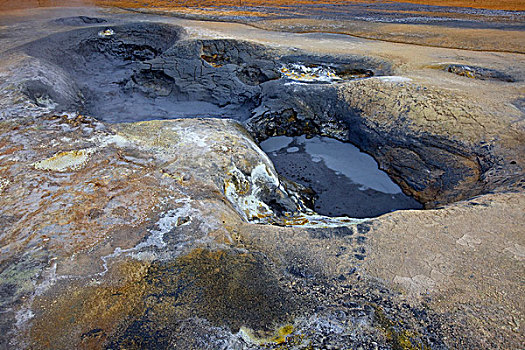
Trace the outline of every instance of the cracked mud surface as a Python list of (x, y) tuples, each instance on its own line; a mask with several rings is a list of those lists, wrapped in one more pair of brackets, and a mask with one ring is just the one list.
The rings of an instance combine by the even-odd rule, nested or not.
[(109, 26), (80, 29), (54, 35), (26, 45), (22, 50), (27, 54), (47, 64), (51, 63), (57, 74), (74, 81), (62, 90), (42, 82), (47, 77), (36, 77), (26, 83), (26, 94), (38, 105), (45, 107), (50, 104), (58, 111), (79, 111), (111, 123), (196, 116), (228, 117), (243, 121), (249, 118), (255, 108), (260, 107), (261, 100), (287, 83), (289, 79), (281, 79), (281, 70), (290, 62), (321, 66), (328, 65), (346, 81), (351, 73), (367, 68), (370, 74), (383, 74), (382, 63), (359, 57), (335, 58), (285, 54), (259, 45), (231, 40), (180, 40), (187, 35), (182, 28), (156, 24), (135, 23), (119, 26)]
[[(336, 348), (390, 349), (519, 348), (524, 341), (524, 319), (522, 275), (525, 260), (523, 174), (523, 58), (516, 54), (461, 51), (377, 42), (325, 34), (304, 35), (263, 31), (238, 24), (203, 22), (96, 9), (33, 10), (6, 18), (2, 40), (0, 139), (0, 348), (67, 349), (71, 348), (298, 349)], [(283, 178), (257, 143), (277, 135), (323, 135), (354, 144), (374, 157), (402, 188), (434, 210), (397, 211), (371, 219), (320, 216), (308, 208), (308, 189)], [(283, 73), (283, 68), (320, 75), (323, 79)], [(334, 80), (331, 74), (353, 77), (371, 70), (359, 79)], [(296, 64), (322, 66), (323, 70), (296, 68)]]

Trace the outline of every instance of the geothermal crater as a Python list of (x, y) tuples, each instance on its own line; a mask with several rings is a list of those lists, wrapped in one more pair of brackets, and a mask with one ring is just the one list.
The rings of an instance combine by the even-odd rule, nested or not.
[[(0, 309), (0, 348), (90, 348), (277, 349), (342, 348), (389, 349), (412, 348), (518, 348), (522, 343), (521, 285), (525, 247), (522, 231), (525, 181), (523, 175), (523, 58), (514, 55), (404, 45), (323, 34), (309, 35), (263, 31), (246, 26), (103, 10), (56, 9), (28, 13), (28, 18), (15, 17), (2, 33), (0, 76)], [(196, 40), (208, 35), (241, 38), (245, 40)], [(422, 207), (444, 206), (438, 210), (397, 210)], [(253, 43), (256, 37), (274, 46)], [(396, 210), (373, 220), (368, 218)], [(305, 51), (288, 47), (293, 43)]]
[[(482, 173), (490, 169), (492, 161), (484, 148), (474, 149), (454, 141), (427, 134), (415, 134), (402, 127), (385, 131), (362, 116), (363, 110), (352, 105), (343, 92), (357, 82), (369, 79), (403, 85), (405, 80), (390, 76), (393, 70), (388, 62), (363, 56), (323, 56), (275, 48), (238, 40), (189, 40), (182, 27), (150, 22), (110, 26), (89, 26), (52, 35), (17, 48), (42, 62), (47, 68), (23, 83), (26, 95), (37, 105), (59, 112), (80, 112), (110, 123), (134, 122), (143, 120), (200, 117), (232, 118), (242, 123), (258, 142), (274, 136), (323, 136), (351, 143), (375, 158), (379, 164), (401, 187), (393, 191), (378, 191), (351, 181), (351, 177), (326, 169), (310, 175), (311, 179), (302, 181), (293, 164), (312, 169), (317, 166), (291, 151), (271, 157), (281, 174), (317, 191), (306, 196), (318, 198), (315, 209), (324, 214), (363, 217), (376, 216), (393, 210), (437, 206), (482, 193), (491, 188), (482, 182)], [(341, 208), (343, 202), (353, 202), (354, 210)], [(104, 22), (82, 19), (77, 21), (83, 25)], [(326, 180), (325, 186), (312, 185)], [(341, 191), (337, 195), (333, 192), (339, 185)]]

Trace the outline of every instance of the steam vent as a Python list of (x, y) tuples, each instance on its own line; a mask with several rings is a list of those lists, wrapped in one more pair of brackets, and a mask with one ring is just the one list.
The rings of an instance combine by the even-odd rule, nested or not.
[(259, 349), (422, 350), (487, 349), (522, 350), (525, 346), (525, 3), (520, 0), (410, 0), (406, 2), (365, 0), (217, 0), (80, 0), (68, 1), (0, 0), (0, 349), (107, 349), (254, 350)]

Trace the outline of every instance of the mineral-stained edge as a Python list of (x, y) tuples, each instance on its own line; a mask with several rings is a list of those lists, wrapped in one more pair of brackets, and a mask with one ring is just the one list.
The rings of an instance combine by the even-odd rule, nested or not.
[(257, 198), (257, 194), (261, 190), (258, 185), (262, 182), (268, 182), (278, 188), (279, 183), (276, 177), (269, 174), (264, 164), (259, 164), (251, 171), (251, 181), (247, 180), (243, 173), (238, 168), (234, 167), (229, 171), (230, 179), (225, 181), (225, 194), (229, 201), (236, 206), (238, 211), (246, 220), (253, 220), (262, 219), (274, 214), (267, 204)]
[(95, 148), (89, 148), (85, 149), (75, 150), (63, 152), (58, 153), (51, 157), (37, 162), (33, 164), (34, 168), (40, 170), (46, 170), (62, 172), (70, 170), (78, 170), (86, 164), (90, 157), (96, 150)]

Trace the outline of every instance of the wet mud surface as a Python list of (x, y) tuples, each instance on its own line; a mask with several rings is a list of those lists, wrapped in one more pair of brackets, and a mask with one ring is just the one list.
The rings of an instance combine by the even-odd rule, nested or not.
[[(58, 111), (78, 111), (111, 123), (199, 116), (228, 117), (243, 121), (249, 118), (264, 96), (279, 90), (288, 80), (280, 70), (293, 62), (312, 66), (329, 67), (341, 76), (341, 81), (359, 78), (361, 70), (368, 75), (384, 74), (383, 62), (375, 62), (362, 57), (335, 58), (294, 55), (284, 55), (278, 51), (249, 43), (232, 40), (187, 41), (182, 39), (186, 34), (182, 28), (155, 24), (136, 23), (119, 26), (97, 27), (66, 32), (26, 45), (23, 50), (30, 55), (53, 65), (53, 72), (42, 72), (44, 76), (36, 76), (26, 84), (26, 93), (37, 105), (53, 107)], [(70, 82), (62, 89), (52, 84), (45, 76), (53, 73)]]
[[(401, 189), (389, 179), (387, 175), (379, 170), (377, 164), (372, 157), (362, 153), (354, 146), (330, 139), (316, 137), (312, 140), (297, 138), (287, 138), (288, 144), (280, 148), (269, 147), (272, 137), (261, 144), (262, 149), (267, 152), (274, 164), (278, 173), (314, 191), (316, 195), (313, 209), (322, 215), (361, 218), (375, 217), (395, 210), (408, 209), (421, 209), (422, 205), (415, 200), (403, 194)], [(317, 152), (307, 149), (310, 143), (314, 146), (321, 146)], [(325, 158), (330, 162), (331, 168), (326, 165)]]

